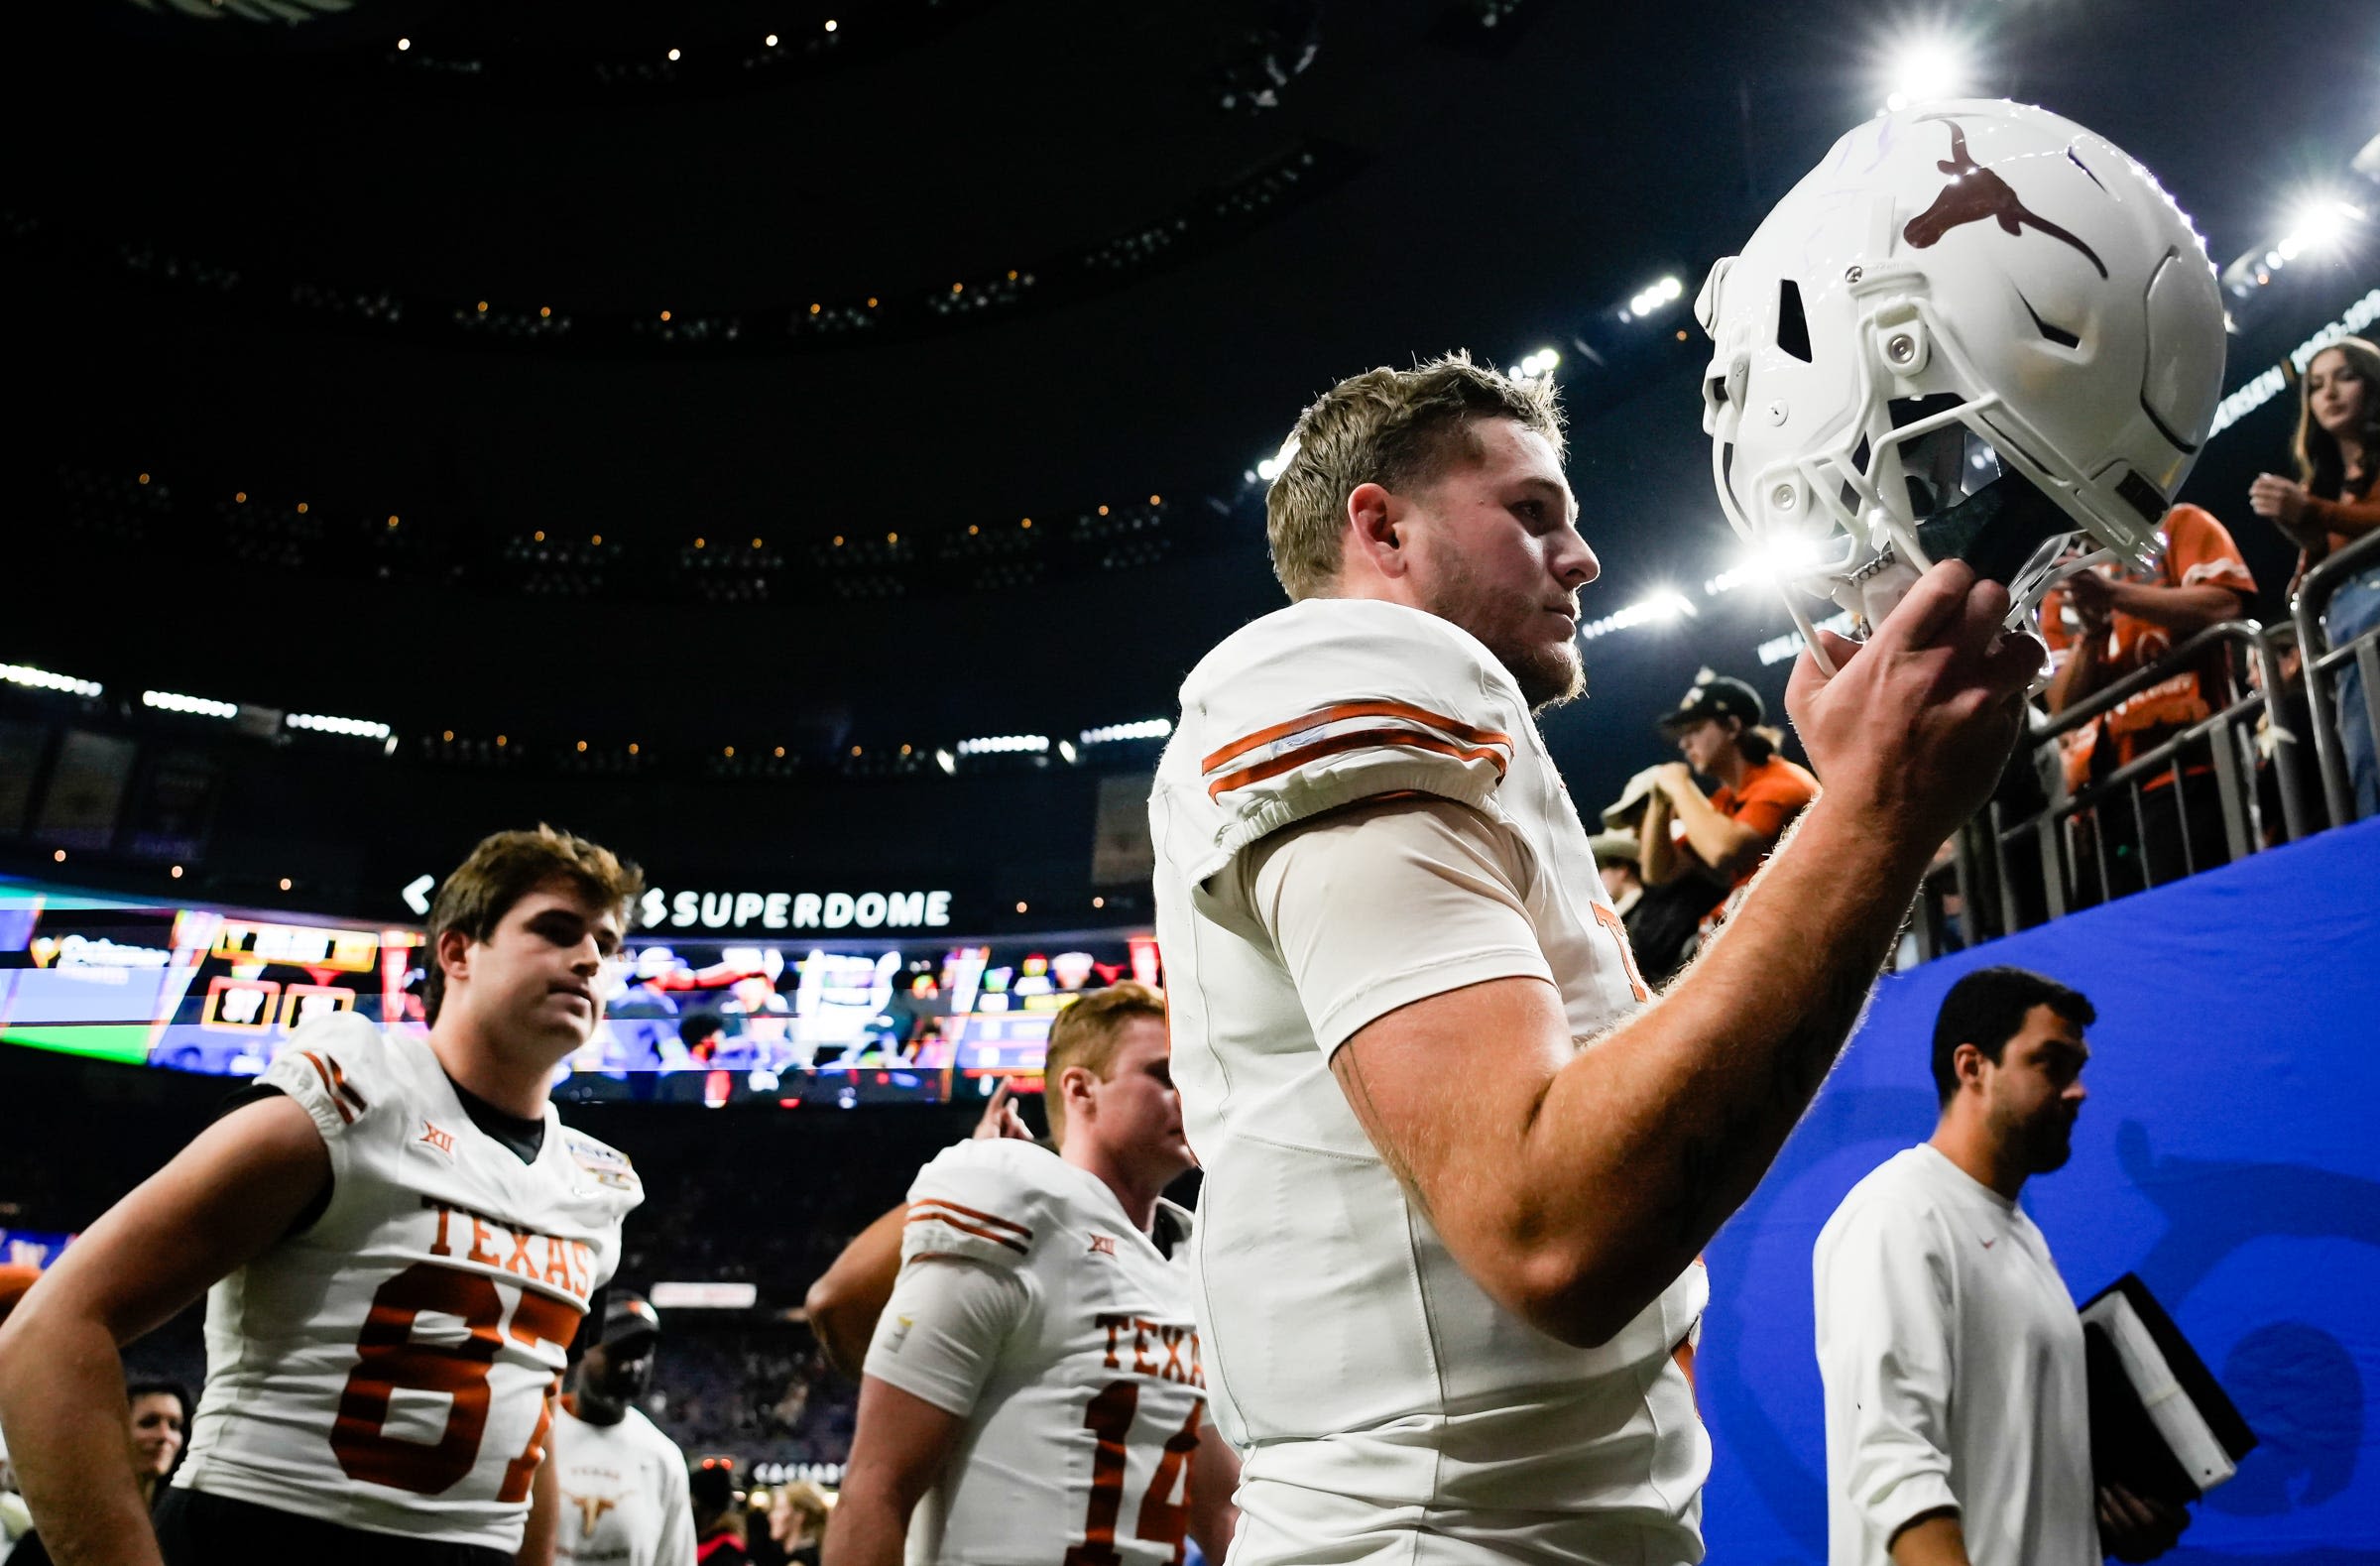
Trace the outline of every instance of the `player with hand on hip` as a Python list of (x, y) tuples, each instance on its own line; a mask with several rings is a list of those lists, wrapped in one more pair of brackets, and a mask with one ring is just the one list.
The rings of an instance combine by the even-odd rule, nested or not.
[[(605, 848), (543, 827), (488, 837), (446, 881), (431, 911), (427, 1038), (381, 1030), (350, 1012), (302, 1027), (235, 1107), (94, 1224), (29, 1293), (0, 1334), (0, 1408), (33, 1511), (60, 1563), (155, 1564), (201, 1566), (261, 1559), (484, 1566), (548, 1555), (557, 1494), (545, 1455), (553, 1392), (589, 1298), (616, 1266), (623, 1219), (643, 1194), (626, 1156), (561, 1125), (546, 1092), (557, 1064), (585, 1043), (600, 1017), (598, 970), (618, 947), (642, 878)], [(153, 1529), (124, 1459), (120, 1350), (204, 1293), (209, 1368), (185, 1458)]]
[(1171, 1566), (1189, 1536), (1218, 1561), (1232, 1537), (1237, 1460), (1205, 1425), (1207, 1391), (1201, 1345), (1189, 1303), (1186, 1214), (1159, 1193), (1193, 1164), (1170, 1076), (1165, 999), (1130, 981), (1077, 998), (1052, 1025), (1045, 1077), (1056, 1154), (997, 1130), (948, 1148), (923, 1169), (908, 1193), (897, 1275), (868, 1351), (851, 1459), (825, 1541), (826, 1566), (887, 1566), (998, 1559), (1091, 1566)]

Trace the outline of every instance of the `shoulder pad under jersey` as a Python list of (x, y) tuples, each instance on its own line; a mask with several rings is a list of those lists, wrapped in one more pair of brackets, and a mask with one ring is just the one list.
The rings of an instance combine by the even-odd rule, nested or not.
[(1002, 1267), (1018, 1267), (1030, 1256), (1037, 1237), (1046, 1236), (1060, 1224), (1059, 1199), (1052, 1182), (1061, 1167), (1057, 1155), (1029, 1142), (1008, 1139), (964, 1141), (942, 1151), (921, 1170), (910, 1187), (902, 1243), (903, 1263), (925, 1255), (956, 1256)]
[(369, 1019), (342, 1011), (298, 1029), (257, 1083), (278, 1088), (307, 1111), (326, 1140), (337, 1138), (402, 1096), (402, 1085), (389, 1057), (390, 1042)]
[(1190, 765), (1198, 767), (1197, 790), (1219, 811), (1211, 851), (1190, 875), (1201, 881), (1248, 844), (1300, 820), (1368, 798), (1403, 792), (1437, 795), (1484, 809), (1506, 774), (1529, 713), (1510, 675), (1476, 638), (1438, 615), (1371, 600), (1314, 599), (1258, 620), (1222, 644), (1183, 685), (1184, 736), (1200, 753), (1180, 760), (1176, 785), (1187, 788)]

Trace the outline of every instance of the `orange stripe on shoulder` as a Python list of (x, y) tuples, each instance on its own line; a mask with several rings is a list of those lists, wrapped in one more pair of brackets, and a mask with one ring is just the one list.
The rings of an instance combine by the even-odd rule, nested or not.
[(343, 1124), (352, 1124), (356, 1117), (338, 1091), (340, 1083), (334, 1082), (331, 1069), (326, 1068), (323, 1058), (311, 1051), (299, 1051), (299, 1057), (305, 1061), (316, 1074), (333, 1107), (339, 1115)]
[(999, 1215), (968, 1207), (942, 1198), (925, 1198), (911, 1206), (912, 1215), (919, 1209), (941, 1209), (957, 1213), (994, 1227), (1009, 1230), (1021, 1237), (1030, 1238), (1031, 1232), (1029, 1227)]
[(1359, 730), (1332, 736), (1214, 781), (1209, 786), (1210, 798), (1285, 774), (1327, 756), (1353, 750), (1396, 746), (1444, 755), (1466, 762), (1486, 760), (1493, 766), (1500, 780), (1508, 770), (1503, 756), (1490, 746), (1465, 747), (1432, 735), (1420, 735), (1404, 729)]
[(1460, 721), (1407, 703), (1386, 700), (1338, 704), (1254, 732), (1212, 753), (1201, 762), (1202, 773), (1209, 773), (1249, 752), (1292, 734), (1327, 723), (1365, 717), (1395, 717), (1426, 724), (1446, 731), (1473, 745), (1511, 745), (1508, 734), (1476, 728)]
[[(905, 1223), (911, 1225), (929, 1223), (936, 1224), (998, 1244), (1022, 1255), (1029, 1255), (1028, 1246), (1020, 1240), (940, 1210), (913, 1211)], [(1024, 1238), (1029, 1241), (1029, 1231)]]

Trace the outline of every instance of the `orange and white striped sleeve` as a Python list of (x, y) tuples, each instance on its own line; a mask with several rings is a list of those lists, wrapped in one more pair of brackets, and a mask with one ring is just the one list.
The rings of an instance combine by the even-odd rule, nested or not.
[(1055, 1156), (1032, 1143), (1002, 1141), (966, 1141), (946, 1149), (922, 1168), (910, 1187), (901, 1250), (903, 1265), (928, 1257), (959, 1258), (1006, 1269), (1023, 1266), (1052, 1222), (1047, 1213), (1049, 1198), (1039, 1175), (1046, 1173)]
[(1354, 803), (1397, 794), (1436, 797), (1487, 810), (1526, 741), (1529, 713), (1509, 675), (1476, 640), (1436, 616), (1377, 602), (1328, 601), (1303, 603), (1252, 628), (1185, 685), (1184, 725), (1160, 784), (1192, 811), (1201, 841), (1189, 872), (1198, 881), (1251, 842), (1283, 828)]

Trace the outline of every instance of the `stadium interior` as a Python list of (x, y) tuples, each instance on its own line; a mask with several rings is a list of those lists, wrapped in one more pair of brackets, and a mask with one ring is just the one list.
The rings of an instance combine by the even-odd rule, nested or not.
[[(1711, 1250), (1715, 1300), (1699, 1385), (1719, 1453), (1706, 1515), (1714, 1561), (1819, 1561), (1827, 1541), (1806, 1254), (1856, 1160), (1923, 1136), (1924, 1060), (1885, 1055), (1963, 971), (2027, 961), (2098, 996), (2108, 1117), (2038, 1212), (2082, 1295), (2130, 1270), (2156, 1285), (2263, 1440), (2172, 1558), (2189, 1566), (2380, 1561), (2380, 1159), (2358, 1122), (2377, 1089), (2380, 823), (2355, 818), (2322, 605), (2344, 573), (2298, 578), (2298, 547), (2246, 504), (2257, 474), (2289, 472), (2306, 363), (2330, 338), (2380, 335), (2380, 9), (2343, 0), (2245, 9), (2208, 0), (1609, 8), (1531, 0), (1162, 0), (1141, 7), (910, 0), (472, 7), (438, 0), (111, 0), (28, 17), (0, 249), (19, 392), (0, 576), (0, 1260), (41, 1264), (196, 1135), (317, 1005), (418, 1026), (422, 924), (437, 878), (489, 832), (550, 821), (637, 861), (650, 887), (608, 989), (610, 1028), (556, 1083), (564, 1120), (631, 1153), (646, 1185), (615, 1284), (649, 1294), (665, 1321), (650, 1414), (691, 1456), (731, 1456), (754, 1489), (843, 1472), (858, 1388), (821, 1360), (802, 1306), (810, 1282), (1009, 1080), (1038, 1132), (1040, 1043), (1067, 1000), (1125, 976), (1158, 980), (1145, 802), (1185, 673), (1217, 640), (1282, 602), (1265, 555), (1264, 494), (1297, 411), (1343, 375), (1452, 350), (1556, 383), (1568, 415), (1568, 475), (1603, 575), (1583, 596), (1589, 695), (1539, 720), (1586, 823), (1673, 748), (1654, 725), (1712, 671), (1747, 681), (1779, 723), (1798, 638), (1772, 561), (1746, 552), (1714, 502), (1695, 291), (1836, 136), (1900, 93), (2013, 97), (2082, 119), (2152, 168), (2207, 239), (2229, 323), (2218, 423), (2180, 497), (2220, 519), (2256, 582), (2243, 614), (2064, 724), (2068, 731), (2219, 646), (2236, 695), (2185, 743), (2079, 790), (2059, 776), (2060, 726), (2042, 711), (1999, 798), (1944, 850), (1866, 1025), (1762, 1194)], [(2152, 810), (2213, 788), (2219, 839), (2121, 898), (2089, 815)], [(195, 1308), (127, 1352), (129, 1365), (197, 1385), (205, 1362)]]

